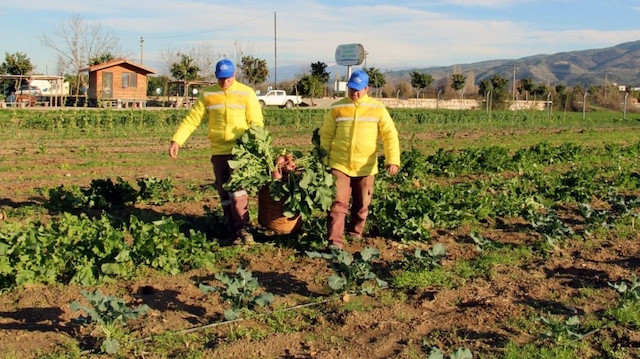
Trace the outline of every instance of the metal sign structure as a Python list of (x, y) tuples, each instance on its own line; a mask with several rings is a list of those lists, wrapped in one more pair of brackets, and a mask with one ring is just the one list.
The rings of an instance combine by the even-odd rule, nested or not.
[(335, 54), (335, 58), (337, 65), (345, 66), (360, 65), (364, 60), (365, 55), (365, 51), (363, 45), (355, 43), (351, 44), (345, 44), (339, 45), (336, 49)]

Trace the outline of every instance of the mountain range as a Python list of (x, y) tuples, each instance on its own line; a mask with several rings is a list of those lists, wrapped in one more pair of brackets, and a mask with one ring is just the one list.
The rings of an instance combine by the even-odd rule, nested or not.
[(549, 55), (541, 54), (515, 59), (494, 60), (448, 66), (421, 68), (393, 71), (386, 73), (389, 77), (394, 78), (407, 76), (414, 71), (429, 73), (436, 80), (450, 76), (453, 72), (466, 74), (469, 79), (469, 73), (473, 74), (476, 84), (497, 74), (502, 77), (511, 80), (515, 76), (516, 80), (530, 78), (536, 83), (552, 86), (561, 84), (569, 86), (581, 85), (584, 87), (616, 84), (634, 87), (640, 86), (640, 40), (620, 44), (606, 48), (564, 52)]
[[(422, 68), (410, 68), (390, 70), (382, 69), (388, 81), (404, 78), (409, 79), (411, 72), (416, 71), (430, 74), (434, 79), (434, 83), (451, 76), (453, 72), (466, 74), (469, 79), (472, 73), (476, 84), (497, 74), (509, 80), (514, 79), (514, 69), (516, 80), (531, 78), (535, 84), (544, 84), (548, 86), (563, 85), (571, 86), (580, 85), (584, 87), (607, 85), (622, 85), (634, 87), (640, 87), (640, 40), (628, 42), (605, 48), (563, 52), (554, 54), (541, 54), (515, 59), (492, 60), (463, 64), (455, 64), (448, 66), (437, 66)], [(309, 71), (307, 66), (285, 66), (277, 68), (279, 79), (286, 78), (296, 78)], [(331, 73), (331, 83), (338, 76), (345, 76), (347, 69), (343, 66), (327, 66), (327, 71)]]

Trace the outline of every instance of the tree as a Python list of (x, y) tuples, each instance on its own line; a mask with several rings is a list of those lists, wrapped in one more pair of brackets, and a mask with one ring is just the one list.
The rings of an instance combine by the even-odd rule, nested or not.
[(486, 80), (482, 80), (479, 85), (479, 91), (480, 95), (484, 97), (485, 96), (491, 91), (493, 90), (493, 85), (491, 81), (492, 80), (484, 79)]
[(430, 74), (417, 72), (418, 71), (414, 71), (410, 73), (411, 79), (411, 84), (415, 89), (422, 90), (425, 88), (429, 87), (433, 81), (433, 77)]
[(548, 92), (547, 87), (543, 84), (539, 84), (531, 90), (531, 94), (532, 93), (534, 97), (534, 102), (536, 98), (540, 98), (545, 95), (544, 94)]
[[(5, 53), (5, 60), (0, 66), (0, 73), (4, 74), (15, 75), (25, 75), (30, 74), (33, 70), (33, 66), (30, 60), (25, 53), (17, 52), (13, 54)], [(1, 84), (0, 84), (3, 89), (10, 88), (8, 89), (14, 90), (18, 88), (22, 84), (17, 81), (9, 80), (3, 80)]]
[(108, 52), (107, 53), (103, 53), (96, 56), (89, 60), (89, 66), (93, 66), (95, 65), (104, 63), (115, 59), (116, 58), (112, 53)]
[(159, 94), (155, 91), (158, 89), (162, 89), (160, 94), (166, 94), (167, 90), (167, 84), (170, 80), (169, 76), (163, 75), (159, 76), (149, 76), (147, 79), (148, 83), (147, 90), (147, 96), (156, 96)]
[(70, 18), (55, 27), (51, 34), (43, 33), (41, 37), (41, 42), (46, 46), (54, 50), (57, 54), (58, 72), (62, 74), (72, 74), (76, 76), (76, 80), (69, 82), (75, 84), (72, 88), (72, 94), (80, 94), (81, 90), (86, 87), (87, 76), (82, 74), (81, 70), (90, 64), (90, 60), (107, 53), (115, 54), (115, 57), (121, 57), (119, 47), (119, 39), (113, 32), (108, 29), (103, 27), (100, 23), (86, 23), (82, 17), (78, 14), (73, 14)]
[(34, 67), (29, 59), (25, 53), (17, 52), (13, 54), (5, 53), (5, 60), (0, 67), (0, 73), (14, 75), (25, 75), (29, 74), (33, 71)]
[(385, 97), (396, 97), (397, 89), (396, 91), (396, 86), (392, 83), (388, 82), (383, 87), (381, 91), (382, 96)]
[(194, 64), (194, 60), (190, 57), (182, 53), (180, 61), (172, 64), (170, 70), (173, 77), (177, 80), (182, 80), (187, 81), (196, 80), (198, 77), (199, 67)]
[(533, 80), (529, 77), (528, 78), (520, 79), (518, 87), (517, 85), (517, 90), (519, 94), (523, 94), (523, 92), (525, 96), (525, 100), (528, 100), (528, 94), (532, 92), (534, 88), (534, 84)]
[(507, 88), (509, 81), (508, 79), (504, 78), (497, 74), (495, 74), (489, 79), (491, 86), (492, 96), (491, 94), (492, 99), (492, 103), (495, 103), (499, 105), (505, 106), (507, 102), (508, 89)]
[(581, 111), (583, 107), (583, 102), (585, 91), (584, 87), (581, 85), (574, 85), (571, 92), (567, 100), (569, 102), (565, 105), (572, 111)]
[(102, 54), (111, 53), (120, 58), (119, 38), (113, 32), (106, 28), (100, 23), (88, 23), (78, 14), (73, 14), (70, 18), (55, 27), (51, 33), (43, 33), (41, 37), (41, 42), (55, 51), (58, 55), (58, 63), (60, 67), (59, 72), (79, 75), (82, 69), (86, 67), (90, 62), (90, 60)]
[(215, 80), (215, 66), (218, 60), (225, 57), (223, 54), (216, 50), (214, 46), (207, 42), (202, 42), (194, 46), (186, 52), (181, 52), (189, 55), (193, 60), (193, 64), (198, 67), (200, 79)]
[[(64, 76), (64, 82), (68, 82), (69, 84), (69, 88), (71, 91), (72, 89), (71, 94), (78, 95), (80, 94), (81, 89), (87, 89), (82, 85), (81, 81), (85, 80), (75, 74), (74, 75), (66, 74)], [(76, 102), (77, 106), (78, 102)]]
[[(190, 57), (184, 54), (179, 54), (181, 58), (179, 62), (173, 63), (170, 68), (170, 71), (174, 79), (179, 80), (186, 82), (196, 80), (199, 78), (199, 67), (194, 64), (194, 60)], [(184, 87), (180, 84), (177, 90), (177, 94), (182, 94), (182, 96), (188, 96), (188, 87), (184, 83)]]
[(319, 61), (320, 62), (312, 63), (311, 66), (311, 76), (313, 76), (323, 83), (327, 83), (329, 79), (330, 75), (326, 70), (327, 66), (327, 64)]
[(252, 56), (243, 56), (239, 67), (241, 71), (240, 81), (242, 81), (253, 86), (262, 83), (268, 78), (269, 72), (266, 60), (262, 59), (255, 58)]
[(396, 84), (394, 96), (396, 96), (400, 98), (408, 98), (412, 96), (413, 96), (413, 90), (412, 86), (408, 81), (404, 80), (405, 81), (400, 81)]
[(553, 100), (554, 109), (555, 108), (566, 110), (568, 104), (569, 96), (566, 85), (560, 84), (555, 86), (555, 91), (558, 97)]
[(319, 97), (324, 94), (324, 90), (325, 84), (317, 78), (313, 76), (308, 74), (301, 77), (296, 83), (294, 87), (295, 92), (301, 96), (311, 97), (309, 98)]
[(369, 78), (369, 86), (375, 89), (377, 89), (381, 88), (386, 84), (386, 80), (384, 76), (380, 71), (378, 68), (370, 67), (368, 68), (364, 68), (364, 71), (368, 74)]
[(304, 75), (297, 81), (293, 87), (293, 89), (298, 95), (312, 98), (317, 97), (322, 97), (325, 93), (326, 83), (328, 80), (330, 75), (326, 70), (327, 66), (324, 62), (320, 62), (310, 63), (311, 73)]
[(470, 93), (468, 94), (476, 93), (477, 91), (475, 84), (475, 74), (472, 70), (468, 70), (466, 73), (466, 86), (464, 90), (463, 89), (464, 93)]
[(459, 73), (455, 73), (451, 75), (452, 82), (451, 87), (457, 92), (458, 92), (464, 88), (466, 84), (466, 76), (463, 74)]
[(478, 87), (478, 91), (480, 95), (484, 98), (486, 95), (486, 105), (488, 110), (492, 109), (493, 107), (492, 103), (493, 99), (493, 96), (491, 92), (493, 91), (493, 85), (490, 80), (485, 79), (481, 81)]
[(206, 42), (203, 42), (188, 49), (180, 51), (171, 49), (163, 50), (161, 53), (163, 64), (161, 72), (165, 74), (170, 74), (172, 65), (179, 62), (182, 60), (183, 53), (192, 59), (192, 65), (199, 67), (199, 77), (205, 80), (215, 80), (215, 65), (218, 60), (226, 56), (216, 51), (213, 45)]

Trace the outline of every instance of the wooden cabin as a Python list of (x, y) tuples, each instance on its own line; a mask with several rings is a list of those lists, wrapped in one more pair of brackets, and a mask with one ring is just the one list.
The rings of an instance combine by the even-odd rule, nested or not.
[(140, 64), (124, 59), (116, 59), (110, 61), (88, 67), (81, 71), (89, 71), (89, 79), (88, 100), (90, 106), (141, 107), (146, 106), (147, 92), (147, 75), (156, 73), (155, 71)]

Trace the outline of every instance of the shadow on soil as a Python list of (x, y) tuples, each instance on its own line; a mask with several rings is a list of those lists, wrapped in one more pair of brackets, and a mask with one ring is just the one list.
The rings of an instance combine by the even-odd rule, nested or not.
[(580, 315), (584, 314), (584, 311), (578, 308), (566, 306), (560, 302), (547, 300), (541, 300), (526, 296), (521, 301), (521, 302), (539, 311), (548, 313), (556, 315)]
[(134, 290), (135, 295), (151, 308), (160, 311), (158, 312), (175, 311), (179, 311), (188, 313), (194, 316), (193, 318), (186, 318), (186, 320), (193, 324), (197, 324), (201, 321), (198, 318), (205, 316), (207, 311), (204, 307), (192, 305), (189, 305), (178, 299), (178, 297), (181, 293), (174, 290), (159, 290), (150, 285), (140, 287), (136, 290)]
[(504, 348), (510, 339), (504, 335), (494, 332), (479, 332), (471, 330), (458, 329), (457, 333), (459, 337), (474, 341), (479, 340), (483, 342), (484, 344), (494, 348)]
[(301, 281), (290, 275), (276, 272), (254, 272), (254, 275), (259, 278), (259, 282), (263, 286), (265, 290), (279, 296), (290, 294), (296, 294), (307, 297), (322, 295), (326, 293), (315, 293), (308, 290), (306, 282)]
[(42, 205), (42, 204), (44, 200), (43, 198), (32, 198), (28, 201), (18, 202), (13, 201), (7, 198), (4, 198), (0, 199), (0, 207), (7, 207), (15, 209), (32, 206), (38, 205)]
[(0, 324), (0, 330), (20, 330), (46, 332), (51, 331), (59, 331), (66, 332), (70, 329), (60, 324), (62, 320), (60, 316), (64, 313), (60, 308), (52, 307), (48, 307), (46, 308), (24, 308), (11, 312), (0, 312), (0, 318), (6, 318), (14, 320), (14, 322), (4, 323)]
[(545, 269), (545, 271), (547, 278), (553, 278), (559, 280), (568, 286), (577, 289), (588, 287), (589, 288), (605, 288), (609, 287), (607, 283), (611, 280), (607, 272), (599, 270), (587, 269), (583, 269), (572, 267), (557, 267), (552, 269)]

